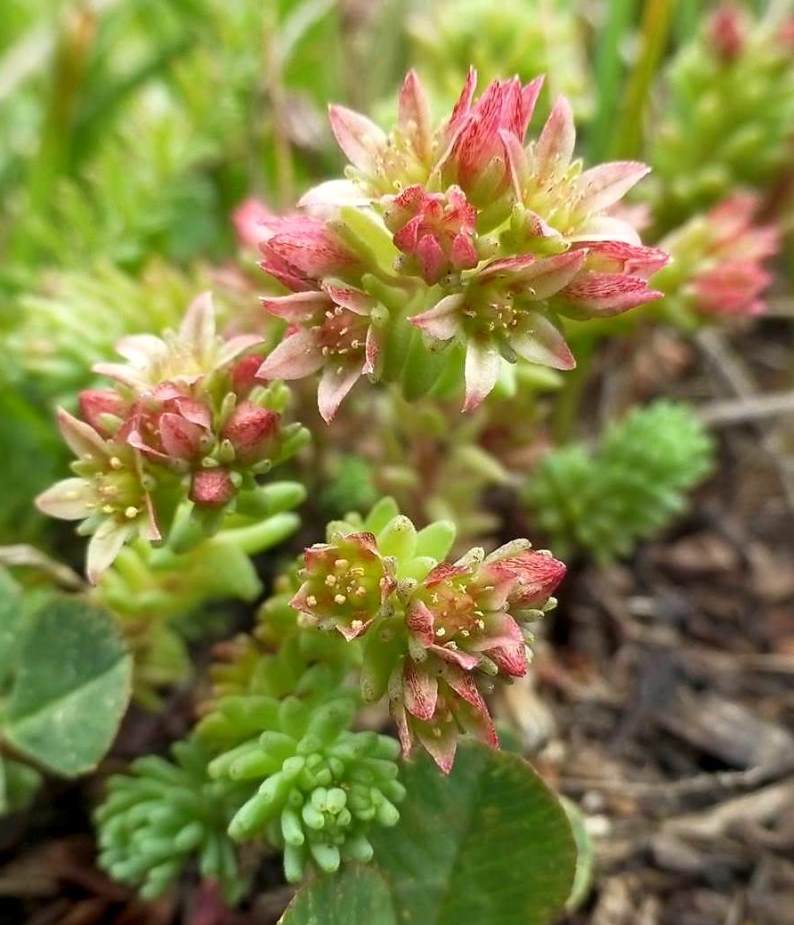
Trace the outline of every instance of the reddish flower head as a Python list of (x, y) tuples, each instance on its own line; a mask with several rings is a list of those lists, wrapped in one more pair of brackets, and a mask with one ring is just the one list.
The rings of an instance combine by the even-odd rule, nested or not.
[(381, 612), (385, 602), (395, 586), (393, 571), (388, 561), (380, 557), (374, 536), (369, 533), (356, 533), (336, 538), (333, 543), (317, 544), (305, 550), (303, 570), (299, 573), (303, 583), (291, 602), (291, 606), (314, 621), (322, 628), (334, 628), (349, 640), (361, 635)]
[(474, 267), (478, 262), (475, 240), (476, 211), (469, 203), (460, 187), (452, 186), (444, 193), (427, 193), (419, 184), (407, 188), (388, 205), (384, 217), (385, 224), (394, 234), (394, 243), (406, 256), (401, 263), (401, 269), (406, 272), (420, 275), (430, 285), (436, 284), (448, 273)]
[(748, 25), (746, 16), (741, 8), (729, 2), (725, 2), (713, 13), (709, 22), (709, 35), (712, 46), (718, 57), (727, 63), (732, 61), (740, 55), (745, 45), (747, 37)]

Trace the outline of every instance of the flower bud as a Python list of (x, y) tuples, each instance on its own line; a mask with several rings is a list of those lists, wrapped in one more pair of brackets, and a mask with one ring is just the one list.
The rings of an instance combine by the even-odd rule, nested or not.
[(254, 463), (267, 455), (266, 451), (271, 444), (279, 428), (280, 415), (273, 411), (260, 407), (248, 401), (244, 401), (236, 407), (222, 431), (222, 437), (230, 442), (234, 448), (238, 460), (243, 463)]
[(215, 508), (220, 507), (228, 503), (235, 496), (235, 488), (229, 472), (223, 468), (200, 470), (194, 474), (191, 486), (190, 497), (197, 505)]
[(110, 390), (88, 389), (80, 392), (79, 397), (79, 408), (81, 418), (93, 427), (97, 432), (106, 437), (112, 435), (103, 424), (103, 415), (109, 415), (123, 417), (126, 410), (127, 404), (117, 392)]

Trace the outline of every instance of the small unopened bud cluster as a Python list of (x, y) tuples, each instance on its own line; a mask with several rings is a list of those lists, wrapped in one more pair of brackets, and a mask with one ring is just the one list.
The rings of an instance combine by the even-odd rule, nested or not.
[(767, 309), (762, 297), (772, 281), (772, 275), (763, 265), (778, 253), (780, 234), (775, 224), (765, 224), (757, 218), (760, 204), (758, 197), (748, 193), (736, 193), (704, 214), (695, 217), (665, 238), (663, 244), (673, 256), (673, 261), (657, 276), (657, 283), (665, 294), (664, 308), (677, 320), (687, 323), (709, 320), (752, 317), (763, 313)]
[(80, 419), (63, 410), (58, 413), (62, 434), (77, 457), (73, 467), (76, 477), (60, 482), (38, 497), (39, 509), (55, 517), (82, 521), (80, 532), (90, 535), (87, 570), (93, 582), (113, 561), (125, 542), (137, 534), (153, 542), (162, 540), (174, 511), (189, 501), (207, 533), (219, 528), (224, 513), (238, 503), (256, 507), (256, 479), (303, 446), (308, 435), (298, 424), (284, 425), (282, 417), (289, 396), (286, 387), (277, 383), (265, 385), (254, 378), (262, 358), (252, 353), (262, 339), (255, 335), (241, 335), (227, 340), (216, 334), (214, 310), (209, 293), (192, 303), (178, 332), (166, 333), (162, 339), (148, 334), (123, 339), (117, 347), (127, 364), (99, 364), (95, 370), (115, 380), (114, 388), (86, 390), (79, 395)]
[(482, 549), (474, 549), (454, 563), (443, 562), (455, 537), (452, 523), (439, 521), (418, 532), (389, 498), (376, 506), (365, 521), (331, 523), (326, 543), (307, 548), (299, 574), (302, 584), (291, 601), (305, 625), (337, 630), (346, 640), (362, 639), (361, 693), (367, 701), (387, 696), (406, 756), (417, 739), (446, 773), (451, 769), (460, 732), (470, 731), (494, 748), (499, 745), (483, 695), (491, 690), (495, 679), (522, 676), (527, 670), (526, 643), (532, 640), (531, 625), (555, 604), (551, 595), (565, 574), (565, 566), (548, 553), (531, 550), (529, 542), (519, 539), (486, 556)]

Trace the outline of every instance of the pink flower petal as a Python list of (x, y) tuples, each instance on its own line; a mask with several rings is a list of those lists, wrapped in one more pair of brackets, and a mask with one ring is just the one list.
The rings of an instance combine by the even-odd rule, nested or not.
[(663, 293), (649, 288), (647, 282), (639, 277), (616, 273), (587, 272), (582, 274), (560, 293), (566, 303), (559, 310), (567, 315), (578, 318), (607, 317), (621, 313), (640, 305), (663, 297)]
[(528, 328), (510, 338), (510, 345), (520, 357), (529, 362), (565, 371), (573, 369), (577, 363), (562, 334), (552, 322), (539, 312), (531, 312), (528, 316)]
[(641, 238), (636, 228), (627, 221), (618, 217), (609, 215), (596, 215), (588, 218), (578, 229), (577, 234), (568, 237), (570, 243), (598, 241), (622, 241), (629, 244), (641, 245)]
[(36, 507), (42, 512), (54, 518), (65, 520), (81, 520), (96, 512), (96, 495), (90, 483), (84, 479), (75, 477), (66, 479), (58, 482), (37, 496), (35, 500)]
[(429, 158), (431, 146), (431, 131), (429, 105), (424, 88), (416, 72), (412, 68), (407, 74), (400, 91), (398, 113), (398, 122), (401, 129), (411, 140), (416, 152), (422, 160)]
[(106, 443), (92, 426), (76, 418), (60, 407), (57, 411), (58, 426), (65, 441), (74, 454), (79, 458), (89, 457), (99, 459), (108, 454)]
[(277, 297), (265, 296), (260, 299), (262, 305), (269, 314), (283, 319), (293, 324), (297, 324), (309, 322), (321, 315), (331, 306), (329, 297), (325, 293), (314, 290), (310, 290)]
[(474, 93), (477, 81), (477, 71), (472, 67), (470, 67), (460, 95), (454, 106), (450, 119), (447, 125), (446, 132), (447, 136), (452, 136), (463, 124), (467, 118), (470, 112)]
[(186, 460), (192, 459), (201, 452), (201, 439), (205, 432), (203, 428), (174, 413), (167, 412), (160, 415), (158, 431), (163, 447), (168, 457)]
[(467, 344), (464, 372), (466, 385), (464, 405), (462, 411), (467, 412), (479, 406), (486, 396), (490, 393), (497, 381), (502, 360), (501, 356), (496, 346), (489, 341), (481, 342), (471, 338)]
[(366, 173), (372, 173), (377, 169), (379, 157), (388, 142), (384, 132), (368, 118), (343, 106), (333, 105), (329, 109), (329, 119), (333, 133), (340, 147), (351, 163), (360, 170)]
[(430, 309), (420, 314), (409, 318), (411, 323), (430, 336), (440, 340), (449, 340), (461, 331), (460, 311), (465, 303), (465, 296), (461, 294), (454, 294), (443, 298)]
[(508, 164), (514, 193), (518, 203), (522, 201), (524, 189), (529, 185), (531, 171), (526, 151), (521, 140), (514, 134), (505, 130), (501, 129), (499, 134), (503, 144)]
[(438, 694), (438, 678), (423, 665), (417, 665), (412, 659), (408, 658), (405, 663), (403, 674), (403, 687), (405, 708), (414, 716), (421, 720), (430, 721), (435, 713)]
[(323, 366), (324, 358), (315, 334), (311, 331), (302, 329), (286, 337), (265, 359), (256, 374), (259, 379), (298, 379), (313, 374)]
[(539, 180), (543, 181), (561, 176), (569, 167), (574, 150), (575, 140), (575, 128), (571, 106), (566, 97), (559, 97), (555, 103), (538, 140), (535, 152), (535, 165)]
[(212, 293), (208, 291), (199, 295), (190, 305), (182, 321), (179, 331), (181, 339), (192, 345), (199, 354), (206, 354), (214, 343), (216, 333), (215, 314)]
[(617, 202), (635, 185), (650, 172), (650, 167), (640, 162), (628, 161), (617, 161), (599, 165), (583, 172), (577, 182), (577, 190), (580, 196), (580, 206), (584, 211), (592, 213), (606, 210)]
[(360, 316), (368, 317), (377, 303), (374, 298), (356, 288), (340, 285), (328, 281), (322, 283), (322, 289), (334, 303)]
[(434, 235), (426, 234), (417, 242), (415, 253), (421, 267), (422, 276), (429, 285), (434, 285), (443, 277), (447, 264), (446, 256)]
[(222, 367), (236, 358), (246, 350), (263, 343), (264, 338), (259, 335), (253, 334), (242, 334), (232, 337), (224, 342), (219, 351), (217, 356), (216, 367)]
[(324, 218), (333, 217), (341, 206), (354, 206), (359, 207), (368, 205), (372, 199), (362, 193), (360, 187), (351, 181), (338, 179), (323, 182), (313, 187), (303, 194), (298, 203), (299, 207), (305, 210), (309, 215)]
[(434, 635), (434, 616), (431, 610), (421, 601), (413, 601), (408, 608), (406, 616), (406, 624), (409, 630), (423, 645), (428, 647), (434, 644), (435, 640)]
[(321, 376), (318, 388), (318, 406), (321, 416), (326, 423), (331, 423), (341, 403), (353, 387), (362, 374), (363, 368), (359, 363), (343, 363), (337, 364), (333, 362), (326, 366)]

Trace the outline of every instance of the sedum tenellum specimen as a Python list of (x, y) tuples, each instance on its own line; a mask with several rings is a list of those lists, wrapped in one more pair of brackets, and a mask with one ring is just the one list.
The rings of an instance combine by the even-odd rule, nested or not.
[(257, 479), (303, 446), (309, 434), (299, 425), (282, 422), (289, 391), (280, 383), (263, 384), (253, 377), (262, 359), (252, 351), (262, 342), (259, 336), (245, 334), (226, 339), (217, 334), (211, 294), (205, 293), (192, 302), (177, 333), (167, 331), (163, 338), (148, 334), (129, 336), (118, 343), (118, 350), (127, 363), (97, 364), (95, 371), (114, 379), (114, 388), (83, 390), (79, 396), (79, 418), (62, 409), (58, 415), (61, 432), (77, 458), (73, 465), (74, 475), (42, 493), (37, 500), (40, 510), (58, 518), (81, 521), (78, 531), (90, 537), (87, 556), (88, 578), (95, 583), (127, 544), (137, 536), (150, 543), (166, 542), (174, 552), (183, 552), (218, 530), (231, 513), (261, 515), (268, 506)]
[(659, 399), (651, 405), (631, 411), (625, 419), (610, 425), (594, 450), (578, 444), (561, 447), (547, 454), (530, 477), (525, 489), (526, 504), (537, 525), (563, 554), (582, 549), (602, 563), (630, 555), (639, 541), (651, 537), (669, 524), (685, 507), (686, 493), (710, 472), (713, 462), (713, 446), (707, 431), (692, 410), (685, 405)]
[(649, 170), (638, 162), (612, 162), (585, 170), (574, 154), (575, 132), (570, 103), (560, 96), (536, 139), (524, 140), (542, 84), (540, 77), (523, 86), (517, 78), (493, 82), (475, 99), (476, 73), (471, 69), (451, 114), (434, 127), (424, 89), (415, 72), (409, 72), (400, 91), (398, 122), (389, 135), (364, 116), (338, 105), (330, 108), (331, 129), (350, 163), (344, 180), (331, 180), (309, 191), (301, 201), (303, 213), (262, 219), (259, 242), (264, 270), (290, 290), (289, 295), (265, 297), (265, 310), (289, 323), (284, 338), (259, 369), (260, 377), (294, 379), (319, 373), (318, 405), (328, 421), (360, 376), (400, 383), (407, 398), (453, 393), (465, 382), (464, 411), (478, 406), (494, 387), (505, 363), (527, 362), (567, 370), (576, 364), (560, 328), (560, 316), (585, 319), (616, 315), (661, 296), (647, 279), (668, 262), (664, 251), (642, 246), (634, 228), (610, 211)]
[[(484, 697), (496, 684), (525, 674), (533, 623), (555, 604), (551, 595), (565, 573), (564, 564), (520, 539), (488, 555), (476, 548), (455, 562), (445, 561), (456, 532), (451, 521), (436, 521), (419, 532), (388, 497), (378, 502), (366, 518), (354, 515), (328, 525), (327, 542), (308, 547), (298, 561), (275, 581), (274, 594), (261, 606), (255, 631), (218, 645), (211, 675), (213, 691), (189, 740), (174, 749), (175, 763), (158, 758), (135, 762), (129, 774), (112, 777), (107, 798), (97, 813), (103, 864), (116, 878), (141, 885), (149, 897), (161, 893), (185, 867), (197, 860), (203, 873), (220, 879), (230, 896), (235, 895), (236, 844), (282, 849), (286, 879), (296, 882), (313, 870), (331, 874), (345, 861), (367, 862), (373, 857), (372, 828), (396, 825), (405, 789), (399, 779), (398, 754), (408, 757), (417, 741), (445, 773), (451, 771), (459, 738), (468, 731), (494, 749), (498, 742)], [(400, 741), (373, 731), (356, 730), (356, 715), (364, 703), (387, 701)]]

